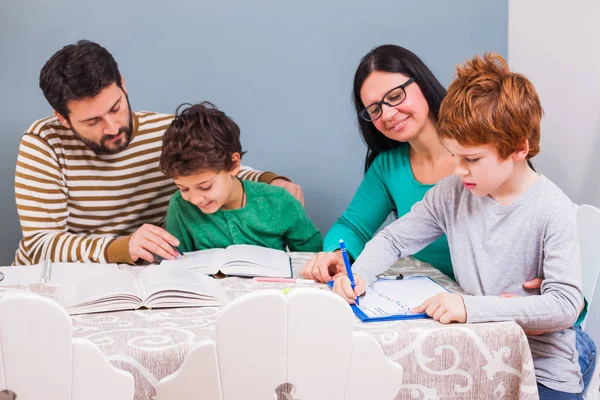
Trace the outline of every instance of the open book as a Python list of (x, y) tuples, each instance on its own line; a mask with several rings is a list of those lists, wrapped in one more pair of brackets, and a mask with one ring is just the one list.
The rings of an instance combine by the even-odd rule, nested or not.
[(228, 301), (228, 296), (217, 280), (205, 275), (184, 269), (168, 268), (156, 265), (145, 268), (137, 277), (131, 272), (126, 270), (119, 270), (106, 274), (74, 281), (60, 286), (61, 299), (59, 300), (71, 315), (118, 310), (131, 310), (141, 308), (187, 307), (204, 306), (216, 306), (223, 305)]
[(186, 258), (180, 257), (175, 260), (163, 260), (160, 265), (165, 266), (191, 270), (204, 274), (216, 274), (220, 272), (226, 275), (245, 276), (252, 277), (256, 276), (263, 277), (277, 277), (292, 278), (292, 270), (290, 257), (284, 251), (250, 245), (232, 245), (224, 249), (210, 249), (184, 253)]
[[(429, 318), (426, 313), (413, 314), (409, 311), (431, 297), (440, 293), (449, 291), (428, 276), (413, 276), (401, 280), (380, 278), (370, 285), (367, 289), (365, 294), (359, 298), (359, 305), (352, 305), (352, 309), (358, 318), (363, 322), (370, 322), (408, 319), (425, 318)], [(328, 286), (333, 286), (332, 280)]]

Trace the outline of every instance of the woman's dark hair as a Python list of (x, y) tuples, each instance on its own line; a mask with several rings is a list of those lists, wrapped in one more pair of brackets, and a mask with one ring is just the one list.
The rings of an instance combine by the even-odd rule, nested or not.
[(121, 76), (116, 62), (112, 55), (104, 48), (96, 43), (80, 39), (76, 44), (67, 45), (53, 55), (46, 63), (40, 73), (39, 85), (46, 99), (53, 109), (69, 121), (68, 101), (95, 97), (104, 89), (115, 83), (122, 89)]
[[(233, 153), (239, 153), (241, 158), (245, 153), (242, 149), (240, 138), (240, 129), (234, 121), (210, 102), (204, 102), (199, 104), (192, 105), (185, 103), (179, 106), (176, 111), (177, 115), (164, 133), (162, 149), (159, 165), (161, 170), (167, 177), (174, 178), (192, 175), (206, 170), (217, 171), (230, 171), (235, 167), (232, 159)], [(178, 109), (188, 106), (180, 114)]]
[(368, 148), (366, 154), (364, 172), (366, 173), (375, 158), (379, 153), (402, 145), (402, 143), (388, 138), (375, 128), (372, 122), (367, 122), (358, 115), (365, 107), (360, 97), (361, 88), (364, 82), (373, 71), (396, 73), (401, 73), (409, 77), (414, 77), (417, 84), (420, 88), (428, 104), (430, 112), (436, 121), (441, 103), (446, 94), (446, 90), (420, 58), (410, 51), (397, 45), (382, 45), (372, 50), (362, 58), (356, 71), (354, 79), (353, 96), (359, 126), (362, 138)]

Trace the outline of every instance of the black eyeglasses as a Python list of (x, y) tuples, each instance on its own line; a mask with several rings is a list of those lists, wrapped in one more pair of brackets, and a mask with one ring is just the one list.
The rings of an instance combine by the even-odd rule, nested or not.
[(382, 114), (382, 105), (384, 104), (390, 107), (395, 107), (402, 103), (406, 97), (405, 87), (414, 82), (415, 82), (415, 78), (411, 77), (406, 82), (399, 86), (392, 89), (386, 93), (381, 101), (371, 104), (363, 109), (358, 115), (367, 122), (372, 122), (378, 119)]

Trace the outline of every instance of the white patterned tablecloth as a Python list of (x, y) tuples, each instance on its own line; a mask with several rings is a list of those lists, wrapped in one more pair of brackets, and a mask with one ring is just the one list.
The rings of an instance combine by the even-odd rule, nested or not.
[[(395, 399), (537, 399), (538, 395), (531, 354), (526, 336), (516, 323), (449, 324), (443, 325), (430, 319), (408, 320), (365, 324), (356, 319), (355, 330), (366, 332), (377, 339), (387, 357), (403, 366), (403, 373), (398, 377), (402, 382), (402, 388)], [(203, 339), (214, 339), (215, 322), (221, 311), (222, 307), (201, 307), (197, 308), (163, 309), (114, 312), (73, 316), (74, 337), (89, 339), (97, 345), (114, 365), (133, 374), (135, 379), (135, 400), (153, 399), (159, 380), (177, 370), (192, 347)], [(462, 291), (454, 282), (428, 264), (409, 258), (396, 262), (386, 274), (428, 275), (452, 291)], [(256, 282), (251, 279), (237, 278), (226, 278), (221, 281), (231, 299), (259, 289), (290, 287), (285, 284)], [(306, 253), (291, 253), (294, 272), (296, 276), (312, 254)]]

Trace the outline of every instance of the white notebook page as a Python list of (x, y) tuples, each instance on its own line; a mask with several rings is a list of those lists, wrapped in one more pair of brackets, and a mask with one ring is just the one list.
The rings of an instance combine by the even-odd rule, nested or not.
[(402, 280), (378, 280), (371, 285), (367, 290), (365, 295), (360, 298), (360, 304), (359, 308), (369, 317), (375, 317), (388, 315), (409, 314), (411, 309), (421, 304), (429, 298), (435, 295), (446, 291), (443, 287), (426, 277), (416, 277)]

